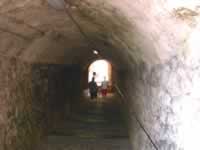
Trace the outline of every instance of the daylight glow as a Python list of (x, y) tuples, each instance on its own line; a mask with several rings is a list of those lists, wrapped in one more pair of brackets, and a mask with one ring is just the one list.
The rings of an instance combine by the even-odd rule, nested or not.
[(93, 76), (93, 72), (96, 72), (95, 80), (99, 86), (101, 83), (104, 79), (105, 76), (107, 81), (110, 80), (109, 73), (109, 68), (110, 64), (107, 61), (103, 60), (98, 60), (96, 61), (90, 65), (89, 70), (89, 76), (88, 80), (91, 81)]
[(200, 27), (198, 31), (197, 29), (193, 31), (190, 37), (189, 41), (189, 45), (191, 49), (191, 50), (195, 52), (195, 55), (193, 56), (200, 55), (199, 53), (200, 43), (199, 45), (200, 33)]
[(197, 64), (197, 65), (199, 64), (200, 52), (199, 53), (200, 47), (199, 41), (200, 37), (200, 24), (199, 27), (194, 30), (193, 31), (190, 36), (188, 42), (188, 47), (189, 51), (188, 55), (187, 55), (189, 59), (189, 63)]
[(167, 8), (172, 10), (175, 9), (182, 7), (187, 8), (194, 10), (199, 4), (200, 3), (199, 0), (167, 0), (165, 5)]
[(181, 138), (183, 139), (182, 144), (184, 148), (184, 150), (199, 150), (200, 148), (200, 141), (199, 143), (200, 135), (200, 112), (196, 111), (199, 109), (198, 100), (196, 101), (192, 100), (191, 102), (191, 98), (187, 97), (189, 98), (185, 98), (184, 101), (181, 117), (182, 119), (182, 123), (180, 128)]

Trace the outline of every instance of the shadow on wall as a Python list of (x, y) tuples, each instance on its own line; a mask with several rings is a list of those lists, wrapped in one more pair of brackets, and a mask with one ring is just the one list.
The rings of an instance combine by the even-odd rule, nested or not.
[(62, 104), (68, 104), (72, 105), (76, 103), (75, 98), (80, 94), (78, 88), (80, 88), (79, 67), (53, 65), (31, 64), (23, 62), (14, 58), (7, 58), (1, 57), (0, 62), (0, 85), (1, 87), (0, 92), (0, 149), (5, 150), (29, 150), (34, 149), (38, 143), (40, 143), (45, 136), (48, 132), (47, 129), (52, 120), (51, 115), (54, 110), (65, 111), (65, 108), (61, 108)]

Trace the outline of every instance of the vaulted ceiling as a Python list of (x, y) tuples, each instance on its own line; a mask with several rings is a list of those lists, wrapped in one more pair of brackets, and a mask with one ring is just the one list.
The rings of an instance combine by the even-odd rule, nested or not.
[(35, 62), (54, 63), (75, 63), (90, 60), (95, 58), (92, 53), (92, 49), (99, 49), (101, 56), (118, 63), (127, 64), (124, 62), (133, 63), (144, 61), (154, 63), (162, 62), (176, 55), (188, 53), (188, 40), (191, 33), (195, 30), (199, 31), (200, 13), (200, 4), (199, 0), (151, 0), (147, 1), (137, 0), (133, 2), (132, 0), (75, 0), (16, 0), (0, 0), (0, 54), (21, 58), (27, 61)]

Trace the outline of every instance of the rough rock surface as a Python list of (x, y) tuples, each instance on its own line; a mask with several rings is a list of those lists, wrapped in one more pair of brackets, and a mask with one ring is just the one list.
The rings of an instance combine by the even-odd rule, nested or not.
[[(67, 109), (71, 103), (69, 102), (77, 103), (78, 92), (74, 93), (73, 91), (77, 91), (79, 90), (74, 88), (78, 87), (80, 79), (76, 77), (80, 76), (73, 76), (73, 73), (69, 66), (52, 65), (32, 64), (13, 58), (5, 57), (1, 56), (0, 63), (0, 86), (4, 88), (0, 88), (0, 134), (0, 149), (4, 150), (15, 149), (26, 150), (33, 149), (44, 137), (48, 133), (47, 127), (51, 128), (52, 120), (52, 116), (57, 112), (61, 112), (56, 116), (63, 116), (61, 117), (56, 117), (61, 119), (65, 116), (69, 115), (70, 111)], [(71, 70), (72, 74), (66, 73)], [(80, 71), (75, 68), (74, 72), (75, 71)]]
[[(94, 59), (101, 58), (106, 58), (116, 65), (118, 70), (122, 69), (127, 70), (127, 75), (122, 81), (126, 91), (124, 92), (129, 101), (130, 107), (130, 117), (131, 111), (135, 112), (157, 146), (161, 149), (170, 149), (199, 150), (200, 146), (196, 139), (199, 139), (199, 125), (200, 121), (199, 116), (199, 75), (200, 55), (199, 51), (200, 19), (200, 4), (199, 0), (153, 0), (146, 1), (138, 0), (134, 2), (131, 0), (65, 0), (65, 9), (59, 10), (50, 6), (46, 0), (0, 0), (0, 54), (4, 56), (0, 58), (1, 64), (0, 77), (1, 88), (0, 107), (1, 139), (9, 143), (17, 144), (16, 139), (24, 140), (26, 134), (30, 135), (29, 132), (18, 132), (17, 121), (10, 127), (13, 121), (8, 112), (16, 113), (20, 116), (25, 117), (30, 114), (29, 118), (35, 118), (31, 115), (32, 110), (33, 85), (32, 81), (34, 77), (40, 82), (37, 75), (32, 74), (31, 63), (78, 64), (83, 66)], [(136, 150), (147, 149), (151, 149), (152, 145), (139, 143), (146, 143), (148, 140), (141, 127), (131, 119), (133, 146)], [(93, 48), (99, 50), (101, 56), (94, 56), (92, 53)], [(12, 135), (7, 132), (11, 129), (13, 130)], [(19, 109), (19, 114), (15, 109), (15, 105)], [(30, 125), (25, 122), (25, 129)], [(46, 83), (41, 78), (42, 85)], [(31, 106), (26, 108), (26, 102)], [(12, 60), (8, 57), (14, 57)]]
[(180, 60), (176, 56), (174, 58), (165, 63), (161, 65), (157, 65), (152, 68), (145, 64), (139, 65), (137, 69), (136, 67), (134, 72), (129, 72), (124, 88), (124, 92), (127, 97), (134, 100), (129, 102), (130, 120), (131, 123), (130, 128), (132, 133), (132, 141), (135, 149), (155, 149), (144, 131), (138, 123), (137, 119), (138, 119), (152, 140), (159, 150), (171, 150), (192, 149), (197, 150), (199, 147), (199, 143), (197, 139), (199, 138), (199, 129), (200, 113), (199, 96), (198, 92), (200, 77), (199, 78), (200, 71), (199, 67), (195, 67), (190, 64), (186, 64)]
[[(36, 72), (32, 69), (32, 65), (25, 63), (14, 58), (1, 57), (0, 62), (0, 87), (1, 85), (0, 95), (0, 149), (5, 150), (14, 149), (18, 149), (25, 150), (33, 148), (43, 134), (44, 133), (45, 119), (45, 111), (43, 105), (45, 103), (46, 95), (48, 89), (46, 85), (47, 84), (45, 78), (41, 78), (41, 71)], [(40, 88), (39, 94), (36, 89)], [(34, 71), (34, 76), (32, 74)]]

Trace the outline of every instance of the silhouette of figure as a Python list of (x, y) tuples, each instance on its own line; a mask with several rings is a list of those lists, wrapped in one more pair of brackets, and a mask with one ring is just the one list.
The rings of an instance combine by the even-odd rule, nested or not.
[(98, 87), (96, 81), (95, 83), (95, 79), (93, 76), (92, 81), (89, 82), (89, 90), (91, 99), (97, 98)]

